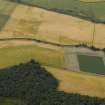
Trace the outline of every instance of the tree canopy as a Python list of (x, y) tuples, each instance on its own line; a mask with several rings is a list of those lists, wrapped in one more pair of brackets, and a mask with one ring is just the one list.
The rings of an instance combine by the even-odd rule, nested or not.
[(15, 65), (15, 66), (3, 69), (0, 72), (0, 96), (3, 97), (10, 97), (16, 98), (22, 100), (24, 100), (27, 105), (103, 105), (105, 102), (105, 100), (97, 97), (93, 97), (85, 96), (77, 94), (69, 94), (62, 91), (58, 91), (57, 88), (59, 84), (59, 81), (52, 75), (44, 68), (37, 62), (36, 62), (33, 60), (31, 60), (31, 61), (24, 64)]

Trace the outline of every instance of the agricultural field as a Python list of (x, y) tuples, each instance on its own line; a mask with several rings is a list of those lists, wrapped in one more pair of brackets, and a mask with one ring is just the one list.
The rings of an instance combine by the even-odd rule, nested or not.
[[(104, 48), (105, 46), (105, 25), (103, 24), (95, 24), (89, 21), (88, 21), (74, 17), (58, 13), (49, 11), (47, 10), (31, 6), (24, 5), (16, 3), (17, 2), (12, 2), (4, 0), (5, 1), (0, 0), (2, 5), (0, 8), (0, 28), (1, 26), (0, 33), (0, 38), (33, 38), (50, 42), (68, 45), (80, 44), (82, 43), (86, 44), (90, 46), (93, 45), (96, 47), (100, 48)], [(95, 34), (94, 37), (94, 41), (93, 38), (93, 33)], [(82, 35), (82, 39), (81, 37)], [(10, 6), (7, 6), (8, 5)], [(6, 8), (3, 8), (4, 7)]]
[(1, 42), (0, 45), (0, 68), (3, 68), (8, 67), (13, 65), (18, 64), (22, 62), (23, 63), (29, 61), (30, 59), (34, 59), (38, 61), (39, 62), (44, 65), (53, 66), (58, 68), (62, 68), (64, 63), (64, 57), (63, 50), (59, 48), (58, 49), (54, 49), (51, 45), (50, 47), (46, 45), (37, 44), (29, 42), (21, 41), (17, 42), (19, 41), (4, 41), (6, 42)]
[[(62, 2), (59, 0), (55, 1), (57, 0), (37, 0), (39, 1), (35, 0), (13, 0), (11, 1), (17, 2), (21, 4), (21, 3), (25, 5), (36, 6), (46, 9), (59, 12), (70, 15), (77, 16), (77, 17), (86, 19), (97, 22), (105, 22), (105, 10), (104, 12), (105, 8), (105, 4), (104, 0), (99, 2), (96, 1), (98, 0), (93, 0), (95, 1), (94, 3), (90, 3), (79, 0), (63, 0)], [(84, 0), (87, 1), (89, 0)]]
[[(34, 42), (20, 41), (16, 40), (18, 41), (1, 41), (0, 44), (0, 68), (4, 68), (21, 63), (23, 63), (29, 61), (30, 59), (34, 59), (41, 63), (41, 64), (45, 66), (45, 67), (48, 71), (49, 72), (56, 78), (60, 81), (60, 86), (59, 84), (58, 90), (68, 92), (78, 93), (80, 94), (92, 96), (105, 97), (105, 92), (104, 94), (105, 89), (104, 87), (105, 77), (90, 75), (92, 74), (85, 74), (81, 72), (80, 73), (64, 70), (59, 68), (63, 68), (62, 66), (64, 62), (63, 54), (62, 49), (57, 47), (57, 48), (52, 46), (41, 44), (37, 44)], [(100, 86), (99, 84), (100, 82)], [(57, 69), (58, 68), (60, 69)]]
[[(91, 23), (89, 22), (86, 23), (85, 21), (75, 18), (71, 17), (56, 13), (47, 11), (39, 8), (20, 5), (18, 5), (12, 14), (9, 20), (5, 25), (5, 26), (1, 32), (0, 33), (0, 37), (3, 38), (13, 37), (17, 38), (21, 37), (28, 38), (34, 38), (38, 39), (52, 42), (56, 43), (67, 44), (76, 44), (81, 42), (82, 41), (88, 43), (90, 43), (92, 31), (93, 29), (93, 25), (89, 24)], [(83, 35), (83, 39), (79, 39), (80, 36), (77, 34)], [(88, 29), (84, 27), (89, 27)], [(80, 29), (84, 28), (83, 29), (83, 30)], [(34, 15), (31, 15), (32, 14)]]
[(78, 53), (73, 56), (72, 57), (72, 53), (69, 53), (69, 55), (65, 55), (65, 50), (61, 47), (59, 47), (47, 44), (42, 43), (38, 43), (34, 41), (21, 40), (10, 40), (8, 41), (0, 41), (0, 68), (10, 67), (11, 66), (16, 64), (23, 63), (30, 60), (30, 59), (34, 59), (42, 64), (46, 66), (49, 66), (57, 68), (64, 68), (70, 71), (72, 69), (77, 72), (83, 72), (99, 74), (104, 75), (105, 73), (105, 66), (102, 58), (97, 56), (93, 56), (89, 55), (90, 56), (84, 55), (78, 55)]
[(15, 8), (16, 7), (16, 3), (13, 3), (7, 2), (4, 0), (0, 0), (0, 30), (2, 30), (2, 29), (5, 25), (8, 20), (9, 20), (10, 16)]
[(91, 3), (101, 2), (105, 2), (105, 0), (79, 0), (81, 1)]
[(58, 89), (60, 91), (64, 91), (68, 93), (80, 93), (80, 94), (92, 96), (105, 97), (105, 77), (103, 76), (97, 76), (91, 75), (86, 73), (78, 72), (67, 71), (62, 69), (58, 69), (50, 67), (47, 66), (46, 69), (51, 73), (52, 73), (55, 78), (58, 78), (56, 79), (60, 81), (60, 83)]
[(78, 55), (78, 58), (81, 71), (82, 70), (85, 72), (90, 72), (98, 74), (103, 74), (104, 76), (105, 72), (105, 66), (102, 58), (101, 57), (93, 56), (82, 55)]
[[(79, 72), (73, 72), (73, 70), (68, 70), (64, 69), (65, 67), (64, 48), (63, 48), (49, 44), (42, 43), (38, 43), (34, 41), (27, 41), (28, 38), (35, 39), (43, 41), (50, 42), (63, 45), (69, 45), (86, 44), (90, 46), (94, 46), (100, 48), (105, 48), (105, 10), (105, 2), (96, 0), (85, 2), (85, 0), (65, 0), (61, 2), (60, 0), (0, 0), (0, 39), (17, 38), (17, 40), (5, 40), (7, 41), (0, 40), (0, 69), (9, 67), (30, 61), (32, 59), (37, 61), (44, 66), (47, 70), (49, 72), (56, 78), (61, 82), (58, 88), (59, 91), (63, 91), (68, 93), (72, 92), (73, 93), (78, 93), (84, 95), (103, 97), (105, 97), (105, 76), (99, 76), (90, 74), (92, 73), (105, 74), (105, 68), (101, 58), (97, 57), (92, 57), (88, 56), (78, 55), (81, 70), (76, 70)], [(0, 100), (0, 104), (7, 105), (7, 104), (12, 105), (15, 103), (10, 99), (3, 99), (5, 100)], [(25, 39), (21, 41), (18, 39), (21, 38)], [(92, 72), (90, 73), (84, 73), (85, 72)], [(26, 105), (23, 102), (22, 105)], [(93, 33), (94, 35), (94, 41), (93, 38)]]
[[(49, 11), (44, 9), (38, 8), (34, 6), (29, 5), (25, 5), (21, 3), (13, 2), (11, 2), (7, 0), (0, 0), (1, 4), (2, 4), (0, 8), (0, 23), (1, 28), (0, 33), (0, 38), (4, 39), (9, 38), (29, 38), (56, 43), (63, 44), (69, 44), (71, 45), (76, 44), (80, 44), (82, 43), (87, 44), (91, 46), (93, 43), (96, 47), (100, 48), (104, 48), (105, 46), (105, 37), (104, 33), (105, 29), (105, 25), (103, 24), (96, 24), (89, 21), (88, 21), (74, 17), (58, 13)], [(29, 59), (30, 58), (36, 58), (41, 63), (49, 66), (60, 67), (60, 68), (64, 67), (64, 54), (63, 49), (61, 49), (57, 50), (57, 48), (47, 45), (45, 48), (45, 45), (41, 44), (37, 46), (30, 46), (32, 45), (28, 43), (30, 42), (24, 42), (19, 41), (15, 42), (11, 44), (16, 45), (18, 46), (13, 47), (10, 46), (7, 48), (8, 56), (4, 53), (5, 49), (4, 46), (8, 46), (7, 45), (8, 44), (4, 43), (0, 46), (2, 48), (4, 48), (0, 51), (1, 55), (5, 54), (7, 58), (11, 56), (13, 57), (14, 61), (10, 60), (9, 64), (7, 60), (7, 66), (14, 64), (12, 63), (14, 62), (18, 63), (17, 60), (18, 58), (21, 62), (21, 58), (24, 62), (26, 60), (25, 58)], [(15, 58), (15, 54), (16, 55), (19, 49), (21, 53), (28, 52), (28, 54), (27, 54), (22, 57), (19, 57), (23, 55), (20, 55)], [(1, 57), (4, 62), (1, 62), (0, 66), (1, 65), (5, 62), (5, 58), (2, 56)], [(24, 43), (25, 44), (27, 43), (27, 46), (22, 46), (20, 45)], [(94, 38), (94, 42), (93, 39), (93, 32), (95, 33)], [(46, 55), (50, 55), (48, 56), (46, 58)], [(10, 49), (10, 51), (8, 51), (8, 49)], [(32, 48), (32, 52), (30, 51)], [(49, 59), (48, 61), (45, 59)]]

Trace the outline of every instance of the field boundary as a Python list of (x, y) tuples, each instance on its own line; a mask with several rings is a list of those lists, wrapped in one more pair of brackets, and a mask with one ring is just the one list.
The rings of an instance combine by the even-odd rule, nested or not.
[[(24, 5), (28, 6), (35, 7), (47, 10), (48, 11), (50, 11), (62, 14), (70, 16), (72, 16), (82, 19), (95, 23), (99, 24), (97, 23), (105, 24), (105, 21), (100, 21), (102, 20), (95, 19), (91, 16), (85, 16), (85, 15), (81, 13), (76, 13), (72, 8), (71, 10), (67, 9), (64, 10), (56, 8), (49, 8), (45, 7), (35, 4), (25, 2), (20, 0), (19, 2), (14, 0), (13, 1), (11, 0), (8, 1), (12, 2), (16, 2), (18, 4)], [(87, 2), (80, 1), (80, 2), (85, 3)], [(74, 12), (74, 13), (73, 14), (73, 12)], [(82, 15), (81, 16), (81, 14), (82, 14)]]
[[(101, 74), (87, 72), (81, 71), (72, 70), (64, 69), (60, 69), (63, 70), (67, 70), (65, 71), (76, 73), (86, 75), (91, 76), (104, 77), (105, 79), (105, 75), (99, 75)], [(50, 66), (46, 66), (42, 65), (45, 67), (52, 67)], [(55, 68), (54, 66), (53, 68)]]
[(95, 46), (90, 46), (82, 44), (74, 44), (76, 45), (68, 44), (68, 45), (56, 43), (48, 41), (41, 40), (34, 38), (0, 38), (0, 41), (4, 41), (17, 40), (29, 41), (33, 41), (39, 43), (47, 44), (52, 45), (58, 47), (60, 47), (65, 48), (63, 47), (72, 48), (74, 47), (79, 48), (80, 47), (81, 49), (81, 47), (89, 49), (95, 51), (103, 51), (105, 48), (102, 49), (94, 47)]
[(84, 3), (101, 3), (105, 2), (105, 0), (101, 0), (101, 1), (98, 0), (94, 1), (96, 0), (92, 1), (90, 1), (86, 0), (88, 1), (84, 0), (78, 0)]
[[(73, 70), (77, 72), (83, 72), (79, 70), (81, 69), (77, 70), (77, 68), (79, 68), (77, 64), (76, 69), (74, 67), (74, 70), (73, 68), (75, 65), (71, 66), (72, 68), (70, 69), (69, 69), (66, 68), (65, 65), (65, 49), (70, 49), (74, 49), (74, 50), (71, 51), (73, 52), (70, 53), (69, 52), (66, 52), (68, 56), (68, 53), (69, 53), (69, 56), (71, 54), (72, 55), (71, 53), (72, 53), (75, 55), (78, 53), (75, 54), (75, 48), (76, 50), (77, 49), (81, 48), (82, 50), (82, 55), (83, 54), (87, 53), (85, 52), (87, 51), (83, 52), (84, 50), (83, 49), (85, 49), (90, 52), (89, 54), (90, 56), (91, 54), (94, 55), (93, 53), (90, 53), (92, 52), (96, 53), (97, 56), (98, 52), (100, 52), (105, 53), (101, 51), (103, 50), (93, 51), (95, 50), (91, 51), (93, 50), (87, 46), (79, 46), (75, 45), (77, 46), (73, 45), (67, 45), (69, 46), (65, 45), (57, 44), (50, 42), (40, 40), (29, 38), (9, 38), (5, 39), (0, 39), (1, 43), (3, 41), (21, 41), (19, 40), (24, 41), (28, 41), (35, 42), (39, 44), (40, 44), (44, 45), (43, 44), (47, 45), (51, 46), (49, 45), (56, 47), (63, 48), (61, 49), (63, 53), (64, 51), (64, 55), (61, 55), (64, 57), (64, 61), (62, 62), (64, 62), (62, 66), (62, 69), (66, 69), (69, 71), (70, 70), (71, 71), (71, 69), (73, 69)], [(88, 73), (90, 74), (94, 75), (93, 74), (97, 75), (101, 75), (102, 74)], [(52, 66), (50, 65), (45, 65), (48, 66)], [(79, 52), (80, 54), (81, 52), (81, 51)], [(52, 67), (54, 67), (53, 64)], [(43, 47), (42, 45), (41, 47)], [(56, 49), (55, 50), (56, 52)], [(60, 62), (60, 59), (59, 60)], [(75, 63), (75, 60), (74, 61)], [(86, 73), (87, 75), (87, 72)]]

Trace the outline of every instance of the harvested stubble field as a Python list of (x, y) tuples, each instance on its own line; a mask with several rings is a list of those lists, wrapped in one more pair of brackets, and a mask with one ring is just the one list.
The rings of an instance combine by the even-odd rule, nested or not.
[(85, 72), (85, 74), (81, 72), (79, 73), (80, 72), (75, 72), (63, 70), (50, 67), (46, 67), (47, 70), (54, 75), (54, 77), (58, 79), (60, 82), (58, 89), (58, 90), (67, 92), (68, 93), (79, 93), (84, 95), (95, 96), (101, 97), (105, 98), (105, 77), (98, 76), (87, 74)]
[[(56, 43), (65, 44), (77, 44), (84, 43), (90, 45), (92, 45), (92, 41), (94, 28), (94, 24), (91, 22), (85, 20), (70, 16), (45, 10), (40, 8), (28, 6), (17, 4), (13, 2), (9, 2), (11, 3), (10, 7), (7, 8), (7, 11), (5, 8), (4, 11), (5, 14), (5, 9), (6, 11), (6, 14), (9, 14), (9, 18), (5, 25), (3, 26), (4, 25), (0, 25), (4, 27), (2, 29), (0, 32), (0, 38), (24, 38), (36, 38), (36, 39), (48, 41)], [(104, 48), (105, 46), (105, 25), (103, 24), (95, 24), (95, 31), (94, 46), (101, 48)], [(10, 9), (12, 12), (9, 11), (8, 8), (12, 7), (11, 8), (13, 9)], [(1, 21), (6, 18), (1, 17)], [(16, 6), (13, 6), (14, 5)], [(2, 11), (3, 13), (3, 10)]]
[[(91, 34), (92, 26), (89, 21), (86, 23), (85, 21), (75, 18), (52, 12), (47, 11), (39, 8), (26, 6), (20, 5), (18, 5), (12, 14), (11, 17), (7, 23), (4, 28), (0, 33), (0, 37), (4, 38), (13, 37), (25, 37), (36, 38), (42, 40), (44, 40), (57, 43), (66, 44), (74, 44), (81, 43), (81, 41), (84, 41), (86, 43), (90, 43), (91, 38)], [(77, 34), (83, 35), (83, 37), (84, 38), (80, 39), (80, 36)], [(84, 27), (89, 27), (89, 29), (88, 29)], [(82, 29), (84, 30), (81, 30)]]

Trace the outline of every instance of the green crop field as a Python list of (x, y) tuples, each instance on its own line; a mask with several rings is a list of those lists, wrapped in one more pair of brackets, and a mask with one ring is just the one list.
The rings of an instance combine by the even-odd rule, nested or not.
[(23, 63), (28, 61), (32, 59), (34, 59), (41, 63), (42, 64), (50, 66), (59, 67), (57, 68), (62, 68), (64, 63), (64, 60), (63, 55), (64, 55), (62, 51), (54, 50), (46, 48), (41, 47), (34, 45), (19, 45), (17, 46), (11, 46), (0, 48), (0, 68), (3, 68), (8, 67), (13, 65), (18, 64), (22, 62), (23, 62)]
[(13, 1), (17, 1), (15, 2), (21, 3), (27, 5), (37, 6), (50, 10), (59, 11), (57, 12), (62, 12), (62, 13), (71, 15), (78, 16), (81, 18), (84, 18), (92, 21), (99, 22), (105, 22), (105, 3), (104, 1), (100, 2), (98, 2), (90, 3), (78, 0), (63, 0), (61, 3), (61, 0), (11, 0)]
[(0, 0), (0, 14), (9, 15), (13, 14), (12, 13), (15, 9), (17, 5), (17, 3), (13, 3), (7, 0)]
[(105, 66), (103, 61), (101, 57), (92, 56), (82, 55), (78, 55), (79, 62), (80, 66), (80, 69), (86, 72), (89, 72), (99, 74), (105, 74)]
[(9, 19), (10, 16), (15, 9), (17, 4), (18, 3), (12, 3), (8, 1), (4, 0), (0, 0), (0, 31), (2, 29)]
[(4, 15), (0, 14), (0, 30), (3, 28), (7, 21), (8, 21), (9, 17), (8, 15)]

